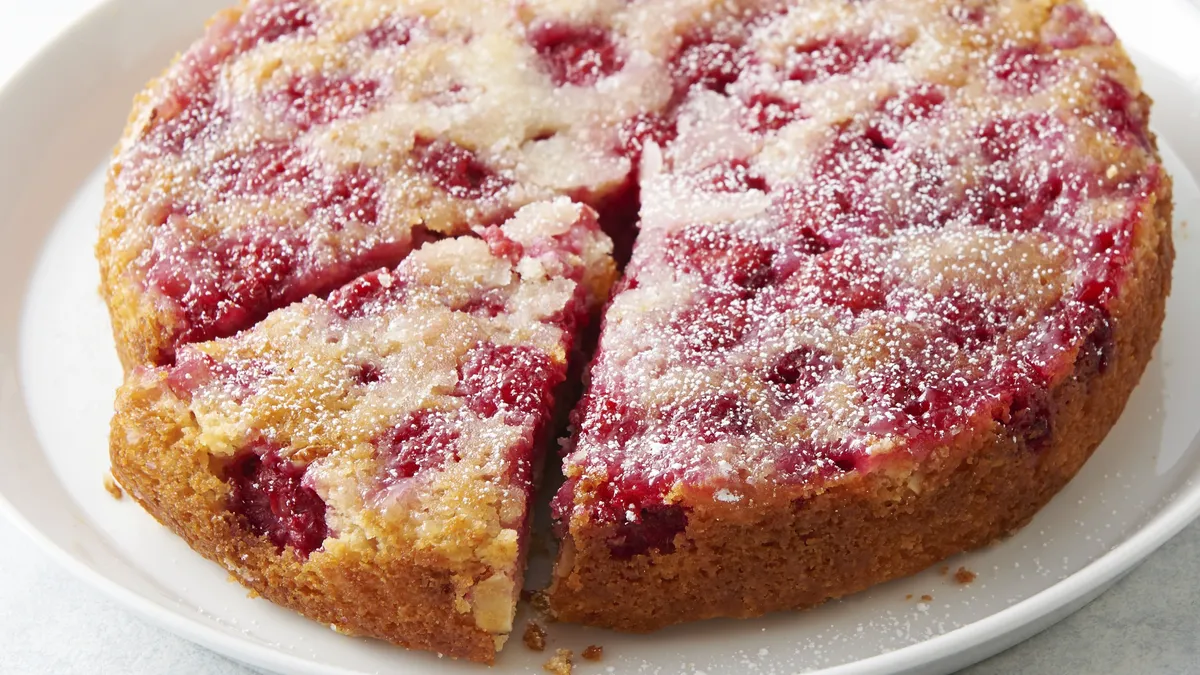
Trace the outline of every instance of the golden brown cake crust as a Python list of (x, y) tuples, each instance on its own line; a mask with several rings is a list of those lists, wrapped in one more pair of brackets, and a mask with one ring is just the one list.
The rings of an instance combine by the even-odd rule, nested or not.
[[(154, 107), (153, 94), (163, 84), (163, 80), (182, 57), (177, 55), (162, 76), (153, 80), (136, 95), (120, 141), (112, 153), (113, 161), (108, 170), (105, 187), (105, 202), (100, 218), (98, 239), (95, 251), (100, 270), (100, 293), (109, 311), (117, 354), (126, 373), (141, 364), (157, 362), (162, 358), (164, 336), (174, 332), (176, 320), (172, 314), (155, 306), (150, 293), (144, 292), (123, 277), (134, 261), (118, 243), (132, 224), (116, 196), (117, 190), (115, 181), (122, 169), (119, 159), (122, 148), (135, 140), (142, 121)], [(241, 16), (248, 0), (240, 0), (235, 7), (222, 10), (210, 19), (209, 25), (219, 22), (234, 23)]]
[[(1115, 350), (1105, 372), (1086, 377), (1079, 368), (1052, 388), (1050, 407), (1056, 424), (1047, 446), (1034, 452), (998, 428), (973, 437), (963, 437), (919, 464), (888, 473), (874, 472), (803, 500), (783, 492), (749, 506), (708, 501), (694, 506), (685, 532), (677, 537), (674, 554), (651, 553), (622, 562), (610, 555), (611, 525), (577, 528), (564, 542), (550, 595), (551, 609), (558, 619), (636, 632), (650, 631), (675, 623), (718, 617), (751, 617), (774, 611), (810, 607), (892, 579), (914, 574), (949, 556), (986, 545), (1023, 527), (1078, 471), (1118, 419), (1159, 338), (1170, 288), (1173, 258), (1171, 182), (1164, 173), (1153, 202), (1136, 227), (1134, 251), (1125, 287), (1111, 305)], [(910, 488), (911, 476), (919, 472), (919, 493)]]
[(282, 555), (266, 537), (255, 536), (236, 522), (237, 516), (226, 508), (231, 488), (208, 467), (210, 454), (195, 441), (196, 426), (186, 407), (177, 404), (175, 419), (164, 416), (165, 406), (158, 399), (163, 387), (124, 388), (119, 392), (110, 440), (113, 475), (138, 503), (162, 523), (184, 538), (193, 549), (231, 571), (239, 581), (268, 599), (340, 630), (353, 625), (358, 634), (383, 639), (411, 648), (434, 651), (459, 658), (491, 663), (497, 650), (493, 634), (478, 628), (471, 614), (456, 611), (452, 568), (435, 560), (424, 560), (411, 551), (344, 546), (332, 538), (324, 549), (303, 560), (288, 548)]

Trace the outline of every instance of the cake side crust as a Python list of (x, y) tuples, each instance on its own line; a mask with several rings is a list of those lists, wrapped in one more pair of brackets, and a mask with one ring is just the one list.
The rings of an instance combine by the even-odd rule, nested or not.
[[(110, 439), (113, 476), (139, 504), (164, 525), (184, 538), (192, 549), (230, 571), (231, 575), (260, 596), (344, 632), (387, 640), (408, 647), (491, 664), (498, 648), (494, 635), (478, 627), (471, 613), (456, 610), (456, 585), (451, 566), (443, 561), (420, 559), (419, 554), (392, 547), (374, 549), (329, 539), (324, 550), (312, 553), (306, 561), (286, 550), (281, 554), (268, 538), (249, 533), (226, 506), (231, 488), (208, 467), (210, 455), (195, 439), (196, 426), (185, 405), (162, 405), (157, 388), (123, 387), (119, 394)], [(481, 582), (490, 572), (481, 566), (468, 586)]]
[(1114, 349), (1105, 372), (1093, 374), (1084, 362), (1052, 388), (1049, 405), (1056, 425), (1043, 449), (1033, 450), (998, 427), (956, 441), (920, 462), (851, 477), (816, 495), (779, 492), (757, 496), (754, 503), (692, 502), (686, 530), (675, 538), (674, 553), (652, 552), (625, 560), (614, 559), (608, 546), (615, 528), (576, 516), (564, 541), (549, 599), (557, 619), (635, 632), (651, 631), (674, 623), (718, 617), (752, 617), (775, 611), (806, 608), (912, 574), (954, 554), (982, 547), (1023, 527), (1075, 475), (1116, 422), (1146, 366), (1161, 332), (1174, 255), (1171, 233), (1171, 180), (1163, 173), (1154, 199), (1139, 222), (1125, 288), (1111, 303)]

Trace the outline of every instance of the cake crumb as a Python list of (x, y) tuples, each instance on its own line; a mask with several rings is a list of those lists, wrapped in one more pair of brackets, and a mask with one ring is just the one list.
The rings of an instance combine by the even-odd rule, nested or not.
[(530, 650), (539, 652), (544, 651), (546, 644), (546, 633), (543, 627), (531, 619), (527, 624), (523, 637), (523, 642)]
[(600, 661), (603, 657), (603, 647), (598, 645), (590, 645), (582, 651), (582, 656), (585, 660), (592, 661)]
[(939, 568), (939, 573), (943, 576), (947, 575), (949, 573), (949, 569), (950, 569), (948, 565), (944, 565)]
[(920, 597), (921, 601), (926, 602), (930, 602), (933, 600), (933, 596), (928, 594), (925, 594)]
[(572, 651), (568, 649), (558, 649), (554, 657), (547, 661), (543, 666), (544, 670), (555, 675), (571, 675), (573, 669), (572, 664)]
[(106, 473), (103, 480), (103, 484), (104, 488), (114, 500), (122, 500), (124, 495), (123, 491), (119, 485), (115, 481), (110, 473)]
[(954, 580), (958, 583), (964, 585), (971, 583), (976, 579), (977, 574), (964, 567), (960, 566), (954, 575)]
[(914, 597), (913, 594), (907, 594), (905, 598), (906, 600), (910, 600)]
[(550, 615), (550, 609), (548, 595), (543, 591), (529, 591), (526, 598), (530, 604), (532, 608), (540, 614), (547, 617)]

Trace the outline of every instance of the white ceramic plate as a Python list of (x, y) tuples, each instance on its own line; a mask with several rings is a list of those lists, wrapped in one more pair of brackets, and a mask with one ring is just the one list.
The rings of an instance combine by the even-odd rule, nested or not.
[[(106, 441), (112, 394), (120, 378), (91, 252), (102, 193), (102, 165), (121, 128), (132, 94), (196, 36), (203, 21), (225, 0), (167, 3), (160, 0), (111, 0), (79, 22), (0, 92), (0, 242), (0, 445), (0, 507), (64, 565), (154, 623), (246, 663), (286, 673), (482, 673), (478, 667), (340, 635), (247, 594), (214, 565), (203, 560), (129, 501), (114, 501), (101, 486), (107, 467)], [(1200, 136), (1200, 51), (1191, 38), (1200, 32), (1200, 15), (1182, 0), (1133, 3), (1097, 2), (1137, 56), (1147, 89), (1157, 100), (1153, 119), (1176, 183), (1178, 263), (1162, 343), (1118, 426), (1075, 480), (1021, 533), (997, 545), (947, 562), (979, 573), (976, 582), (961, 586), (935, 569), (811, 611), (748, 621), (711, 621), (638, 637), (567, 626), (552, 626), (551, 647), (605, 646), (604, 663), (582, 665), (578, 672), (786, 673), (827, 668), (834, 672), (945, 672), (974, 662), (1030, 636), (1083, 605), (1200, 514), (1200, 388), (1200, 355), (1192, 342), (1200, 327), (1200, 244), (1184, 223), (1200, 224)], [(498, 661), (500, 673), (538, 673), (545, 655), (528, 652), (517, 639)]]

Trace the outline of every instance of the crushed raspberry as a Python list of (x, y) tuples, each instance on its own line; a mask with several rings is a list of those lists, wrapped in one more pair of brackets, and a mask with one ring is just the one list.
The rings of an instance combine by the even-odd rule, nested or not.
[(874, 146), (890, 149), (894, 148), (900, 135), (906, 127), (918, 121), (930, 119), (945, 100), (944, 92), (930, 85), (920, 85), (888, 99), (880, 105), (880, 115), (874, 119), (864, 135)]
[(652, 142), (661, 147), (665, 145), (676, 137), (677, 129), (674, 121), (656, 113), (641, 113), (623, 122), (618, 129), (619, 149), (624, 155), (636, 161), (640, 160), (641, 154), (646, 144)]
[(693, 35), (685, 38), (670, 65), (678, 90), (685, 91), (693, 87), (698, 87), (715, 91), (723, 94), (746, 67), (750, 59), (750, 53), (739, 40), (715, 40), (703, 35)]
[(486, 165), (470, 150), (449, 141), (418, 138), (413, 150), (418, 169), (428, 176), (437, 187), (445, 191), (455, 198), (477, 200), (496, 195), (510, 184), (509, 180), (499, 175)]
[(800, 104), (769, 93), (759, 92), (752, 95), (745, 103), (746, 110), (744, 122), (748, 130), (754, 133), (762, 134), (777, 131), (793, 121), (804, 118)]
[(666, 262), (681, 272), (700, 276), (707, 284), (728, 285), (749, 289), (760, 288), (770, 281), (774, 253), (768, 246), (726, 231), (704, 226), (694, 226), (672, 235), (666, 243)]
[(236, 24), (219, 21), (214, 23), (203, 43), (204, 48), (190, 50), (182, 59), (182, 72), (175, 87), (153, 111), (148, 133), (152, 143), (168, 153), (179, 154), (206, 133), (214, 133), (229, 115), (223, 106), (219, 106), (214, 90), (219, 68), (227, 59), (259, 45), (276, 41), (290, 35), (307, 31), (314, 23), (313, 12), (307, 2), (286, 1), (252, 3)]
[(628, 560), (636, 556), (653, 552), (668, 554), (675, 552), (675, 538), (686, 530), (688, 519), (685, 509), (678, 505), (660, 505), (640, 508), (636, 522), (623, 522), (619, 524), (609, 546), (613, 558), (619, 560)]
[(671, 327), (679, 347), (685, 354), (696, 355), (719, 353), (732, 348), (741, 342), (749, 327), (750, 303), (742, 291), (717, 288), (698, 291), (690, 304), (677, 311)]
[(297, 253), (305, 249), (297, 234), (284, 232), (263, 235), (251, 234), (232, 240), (220, 238), (181, 245), (166, 235), (155, 241), (154, 260), (147, 273), (147, 284), (179, 303), (187, 320), (179, 342), (195, 342), (230, 335), (262, 318), (277, 305), (297, 269)]
[(568, 24), (547, 22), (529, 30), (527, 35), (530, 43), (537, 52), (555, 85), (590, 86), (602, 78), (613, 74), (622, 68), (623, 60), (609, 32), (597, 26), (577, 26)]
[(1028, 386), (1022, 388), (1015, 393), (1004, 423), (1013, 438), (1024, 443), (1027, 448), (1036, 452), (1045, 448), (1049, 441), (1053, 428), (1053, 419), (1049, 393), (1043, 388)]
[(523, 246), (518, 242), (508, 237), (499, 226), (489, 226), (482, 231), (481, 236), (488, 244), (490, 253), (495, 257), (507, 260), (511, 263), (516, 264), (524, 254)]
[(227, 113), (217, 106), (215, 95), (212, 90), (213, 80), (210, 74), (197, 75), (191, 78), (185, 78), (177, 88), (168, 94), (166, 99), (152, 110), (150, 123), (146, 132), (148, 143), (172, 154), (180, 154), (207, 133), (211, 133), (227, 120)]
[[(1037, 374), (1039, 384), (1049, 384), (1073, 366), (1080, 370), (1080, 376), (1106, 370), (1115, 348), (1112, 335), (1111, 319), (1107, 309), (1075, 300), (1063, 300), (1052, 308), (1039, 331), (1035, 333), (1027, 349), (1029, 363)], [(1078, 345), (1074, 363), (1065, 361), (1063, 357), (1071, 352)]]
[(1008, 313), (991, 305), (983, 298), (969, 292), (958, 292), (939, 298), (935, 302), (934, 313), (943, 318), (942, 326), (946, 336), (958, 346), (966, 348), (977, 348), (991, 343), (997, 335), (1005, 332), (1009, 319)]
[(1076, 285), (1075, 298), (1082, 302), (1094, 305), (1104, 305), (1116, 294), (1124, 261), (1118, 257), (1101, 254), (1095, 257), (1084, 266)]
[[(833, 244), (825, 237), (818, 233), (813, 226), (807, 223), (788, 222), (784, 224), (789, 236), (786, 250), (794, 255), (804, 256), (821, 254), (833, 248)], [(780, 270), (778, 276), (782, 278), (789, 275)]]
[(228, 395), (234, 402), (241, 403), (254, 393), (262, 382), (274, 373), (274, 365), (263, 359), (255, 358), (232, 361), (219, 361), (197, 349), (183, 349), (178, 355), (175, 363), (168, 372), (167, 384), (174, 394), (184, 400), (190, 400), (195, 392), (216, 382), (220, 385), (222, 392)]
[(364, 114), (370, 111), (379, 92), (380, 85), (378, 81), (347, 78), (333, 78), (320, 75), (311, 77), (296, 76), (290, 79), (286, 87), (279, 95), (283, 117), (303, 132), (315, 126), (325, 125), (336, 119), (344, 119)]
[(876, 236), (887, 230), (894, 217), (882, 204), (883, 195), (868, 186), (871, 178), (887, 169), (889, 149), (877, 139), (873, 140), (860, 128), (844, 127), (816, 159), (812, 178), (772, 190), (774, 218), (780, 222), (810, 229), (821, 236), (829, 246), (839, 246), (847, 240), (862, 236)]
[(874, 172), (880, 169), (886, 161), (888, 146), (864, 130), (853, 126), (844, 126), (817, 159), (816, 176), (827, 176), (834, 180), (853, 185), (865, 184)]
[(360, 385), (365, 386), (378, 382), (383, 378), (383, 373), (376, 364), (370, 362), (361, 364), (354, 369), (353, 377), (354, 381)]
[(385, 474), (384, 482), (385, 486), (414, 476), (421, 471), (437, 469), (450, 462), (455, 462), (459, 460), (456, 448), (460, 432), (453, 422), (443, 413), (427, 410), (412, 413), (374, 442)]
[(508, 300), (507, 295), (499, 289), (491, 289), (483, 293), (473, 297), (461, 306), (454, 308), (458, 311), (485, 318), (494, 318), (506, 311)]
[(378, 222), (380, 206), (380, 199), (378, 182), (368, 169), (361, 166), (355, 166), (327, 180), (322, 184), (318, 198), (309, 208), (309, 214), (328, 223), (334, 231), (339, 231), (347, 224), (355, 222), (371, 226)]
[[(638, 231), (637, 225), (640, 209), (640, 183), (632, 172), (622, 185), (606, 195), (594, 206), (598, 213), (598, 222), (601, 229), (613, 240), (613, 257), (616, 263), (622, 267), (629, 261)], [(641, 159), (639, 155), (633, 158), (635, 162)]]
[(1041, 90), (1052, 81), (1059, 71), (1060, 61), (1055, 55), (1043, 52), (1039, 46), (1020, 46), (1003, 50), (993, 58), (991, 66), (992, 76), (1004, 85), (1005, 89), (1010, 92), (1028, 95)]
[(292, 546), (302, 558), (306, 558), (314, 551), (321, 547), (325, 539), (331, 535), (325, 520), (326, 505), (313, 489), (302, 484), (307, 467), (299, 466), (280, 456), (276, 448), (260, 443), (240, 452), (225, 470), (225, 479), (231, 487), (229, 510), (241, 516), (254, 534), (267, 537), (281, 550), (286, 546)]
[[(840, 366), (836, 359), (828, 352), (818, 347), (805, 346), (784, 353), (765, 375), (765, 380), (773, 385), (781, 392), (803, 395), (808, 394), (816, 387), (831, 373)], [(811, 402), (811, 395), (804, 398), (805, 402)]]
[(315, 24), (315, 11), (307, 1), (286, 0), (278, 2), (262, 2), (252, 3), (244, 14), (238, 27), (237, 51), (244, 52), (256, 46), (277, 41), (285, 37), (308, 32)]
[[(908, 436), (918, 441), (924, 438), (937, 439), (944, 438), (967, 414), (964, 403), (969, 400), (966, 395), (972, 385), (954, 372), (942, 372), (928, 365), (948, 363), (944, 356), (928, 351), (915, 357), (881, 364), (860, 381), (859, 385), (871, 414), (865, 429), (874, 433)], [(937, 350), (936, 344), (926, 350)]]
[(851, 36), (820, 40), (797, 47), (790, 53), (787, 65), (788, 79), (805, 83), (812, 83), (829, 77), (848, 74), (875, 60), (896, 61), (903, 51), (902, 47), (890, 41), (860, 38)]
[(548, 357), (543, 353), (528, 347), (487, 343), (475, 348), (466, 355), (460, 367), (459, 395), (467, 397), (469, 407), (478, 414), (489, 417), (502, 412), (517, 421), (528, 415), (545, 415), (549, 410), (555, 370)]
[(281, 141), (260, 141), (246, 151), (233, 151), (212, 163), (205, 171), (201, 181), (208, 185), (220, 197), (272, 196), (295, 188), (303, 184), (311, 173), (311, 167), (305, 162), (302, 150), (294, 144)]
[[(611, 554), (618, 559), (626, 560), (653, 552), (667, 554), (675, 551), (675, 538), (686, 530), (688, 519), (688, 510), (682, 506), (663, 503), (664, 494), (675, 479), (673, 475), (660, 474), (653, 476), (623, 474), (614, 466), (610, 474), (612, 479), (592, 487), (589, 504), (597, 521), (617, 524), (614, 533), (608, 543)], [(558, 527), (562, 527), (570, 517), (574, 480), (569, 480), (550, 505)]]
[(637, 411), (620, 399), (602, 392), (593, 390), (585, 394), (585, 402), (576, 408), (577, 422), (581, 433), (593, 438), (600, 444), (617, 448), (622, 447), (643, 428), (644, 413)]
[(1028, 231), (1043, 225), (1049, 212), (1064, 193), (1064, 182), (1062, 177), (1047, 167), (1025, 175), (1004, 173), (996, 176), (994, 181), (982, 187), (982, 193), (975, 193), (978, 206), (974, 213), (975, 221), (997, 230), (1015, 232)]
[[(854, 471), (866, 462), (867, 457), (850, 442), (842, 441), (826, 444), (817, 444), (809, 440), (797, 439), (793, 444), (779, 448), (774, 455), (773, 461), (776, 474), (782, 482), (802, 483), (815, 478), (829, 478)], [(795, 506), (802, 509), (804, 502), (800, 502)]]
[(805, 293), (812, 299), (827, 304), (842, 306), (856, 313), (879, 308), (884, 305), (887, 289), (883, 274), (877, 262), (855, 250), (839, 248), (815, 258), (813, 264), (801, 271), (801, 277), (806, 283)]
[(374, 50), (392, 47), (401, 47), (407, 45), (410, 41), (412, 36), (413, 22), (393, 17), (389, 17), (382, 22), (370, 28), (364, 33), (364, 37), (369, 47)]
[(1014, 117), (1003, 117), (991, 120), (980, 127), (975, 134), (981, 143), (982, 157), (990, 163), (1009, 161), (1016, 158), (1023, 153), (1029, 153), (1044, 149), (1056, 149), (1061, 148), (1064, 129), (1060, 121), (1048, 115), (1042, 114), (1027, 114)]
[(698, 183), (705, 189), (712, 192), (741, 193), (750, 190), (768, 191), (768, 186), (766, 180), (752, 171), (744, 160), (736, 160), (711, 166), (703, 170), (698, 176)]
[(358, 278), (349, 284), (338, 289), (330, 295), (327, 302), (336, 314), (346, 320), (370, 315), (380, 312), (401, 302), (406, 295), (407, 283), (406, 279), (387, 270), (379, 270)]
[(726, 393), (713, 396), (707, 396), (687, 402), (673, 412), (670, 417), (670, 428), (679, 431), (671, 436), (691, 436), (704, 443), (713, 443), (732, 436), (746, 436), (752, 426), (752, 413), (749, 403), (740, 397), (733, 394)]
[(1101, 128), (1109, 129), (1121, 139), (1131, 139), (1147, 150), (1152, 147), (1146, 132), (1145, 112), (1140, 102), (1134, 98), (1130, 90), (1112, 77), (1105, 76), (1096, 81), (1094, 96), (1101, 106), (1098, 122)]
[(1042, 29), (1042, 39), (1051, 47), (1057, 49), (1074, 49), (1089, 45), (1112, 45), (1117, 37), (1103, 18), (1087, 11), (1083, 7), (1073, 4), (1060, 4), (1053, 7), (1048, 20)]

